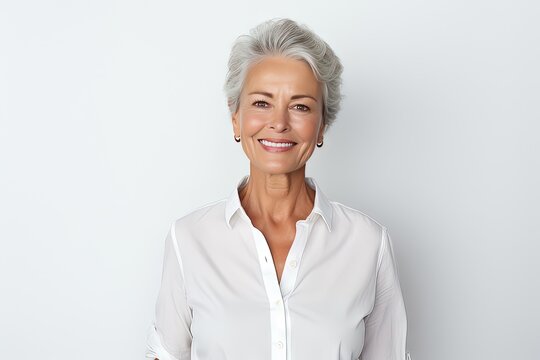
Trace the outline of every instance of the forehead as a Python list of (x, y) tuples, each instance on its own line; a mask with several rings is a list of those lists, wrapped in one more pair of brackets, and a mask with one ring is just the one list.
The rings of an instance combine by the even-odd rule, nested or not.
[(320, 95), (320, 83), (316, 78), (311, 68), (305, 61), (279, 56), (269, 56), (254, 64), (249, 69), (246, 77), (245, 90), (261, 90), (273, 92), (299, 92), (306, 93), (315, 97)]

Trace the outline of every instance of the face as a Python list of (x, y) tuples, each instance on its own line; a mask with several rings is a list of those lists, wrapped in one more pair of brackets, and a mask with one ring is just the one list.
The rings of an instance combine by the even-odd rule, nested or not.
[(239, 109), (233, 114), (232, 121), (235, 135), (240, 136), (243, 149), (253, 166), (265, 173), (274, 174), (290, 173), (304, 166), (313, 152), (317, 142), (322, 142), (324, 125), (323, 116), (322, 89), (309, 65), (304, 61), (277, 56), (267, 57), (250, 68), (240, 98)]

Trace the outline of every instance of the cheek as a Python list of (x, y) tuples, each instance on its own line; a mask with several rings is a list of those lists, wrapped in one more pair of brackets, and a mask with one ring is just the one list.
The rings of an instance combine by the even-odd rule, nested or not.
[(314, 117), (314, 118), (307, 119), (305, 118), (297, 122), (295, 127), (297, 135), (305, 141), (310, 141), (316, 139), (318, 129), (320, 125), (318, 121), (318, 118)]
[(241, 115), (241, 124), (242, 130), (247, 136), (251, 133), (259, 131), (266, 124), (267, 120), (267, 116), (261, 113), (251, 112), (247, 112)]

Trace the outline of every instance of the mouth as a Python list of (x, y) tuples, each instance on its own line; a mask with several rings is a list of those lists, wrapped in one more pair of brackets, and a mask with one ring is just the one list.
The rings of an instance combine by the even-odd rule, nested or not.
[(296, 142), (286, 139), (277, 139), (265, 138), (263, 139), (258, 139), (258, 141), (264, 145), (268, 146), (279, 147), (290, 147), (295, 146)]
[(258, 139), (264, 149), (271, 152), (280, 152), (289, 150), (297, 144), (296, 142), (286, 139)]

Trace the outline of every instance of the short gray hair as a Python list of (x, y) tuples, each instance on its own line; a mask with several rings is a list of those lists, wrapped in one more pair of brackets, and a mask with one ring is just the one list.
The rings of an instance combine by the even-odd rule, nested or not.
[(317, 80), (321, 82), (323, 97), (323, 121), (327, 128), (333, 123), (339, 110), (342, 97), (341, 88), (343, 67), (339, 59), (327, 43), (305, 25), (300, 25), (294, 21), (286, 18), (282, 19), (277, 18), (266, 21), (251, 29), (249, 35), (241, 35), (235, 41), (232, 47), (228, 63), (228, 71), (223, 89), (226, 95), (229, 109), (232, 114), (238, 110), (241, 93), (249, 67), (267, 56), (279, 55), (305, 61), (311, 68)]

